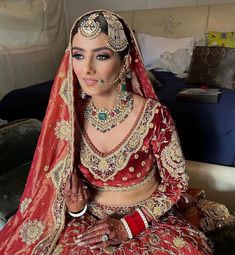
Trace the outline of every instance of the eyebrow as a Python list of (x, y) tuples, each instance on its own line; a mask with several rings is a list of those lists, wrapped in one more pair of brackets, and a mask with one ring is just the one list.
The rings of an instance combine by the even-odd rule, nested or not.
[[(93, 52), (97, 52), (103, 50), (107, 50), (111, 52), (112, 52), (111, 49), (110, 49), (107, 47), (98, 47), (100, 48), (96, 48), (91, 51)], [(85, 50), (79, 47), (72, 47), (72, 50), (79, 50), (85, 52)]]

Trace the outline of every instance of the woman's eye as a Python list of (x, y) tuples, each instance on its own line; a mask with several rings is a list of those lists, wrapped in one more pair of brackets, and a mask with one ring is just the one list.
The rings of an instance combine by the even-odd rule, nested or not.
[(73, 57), (79, 60), (84, 58), (83, 55), (76, 53), (72, 55)]
[(110, 56), (106, 54), (101, 54), (96, 57), (98, 60), (105, 60), (110, 58)]

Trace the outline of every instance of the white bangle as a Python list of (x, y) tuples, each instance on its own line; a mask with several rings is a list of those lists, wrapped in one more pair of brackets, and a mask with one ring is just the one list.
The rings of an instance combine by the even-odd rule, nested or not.
[(140, 208), (136, 208), (136, 210), (139, 214), (143, 221), (146, 229), (149, 227), (148, 221), (147, 220), (144, 214)]
[(132, 239), (133, 237), (131, 230), (127, 222), (124, 218), (122, 218), (120, 219), (124, 226), (127, 232), (129, 239)]
[(86, 212), (88, 207), (87, 204), (86, 204), (82, 211), (81, 211), (77, 213), (73, 213), (69, 211), (67, 211), (69, 215), (76, 218), (76, 217), (80, 217), (84, 215)]

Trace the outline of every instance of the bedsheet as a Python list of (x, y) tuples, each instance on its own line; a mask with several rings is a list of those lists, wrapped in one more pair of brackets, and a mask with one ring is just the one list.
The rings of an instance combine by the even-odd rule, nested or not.
[(161, 87), (156, 87), (155, 89), (159, 99), (162, 103), (168, 107), (172, 115), (175, 120), (182, 146), (183, 151), (186, 159), (224, 165), (233, 166), (235, 165), (235, 90), (227, 89), (220, 89), (222, 93), (220, 94), (218, 102), (214, 104), (206, 103), (184, 102), (176, 100), (176, 94), (183, 88), (196, 87), (186, 83), (185, 79), (176, 77), (175, 75), (169, 72), (161, 72), (154, 70), (151, 71), (162, 85)]

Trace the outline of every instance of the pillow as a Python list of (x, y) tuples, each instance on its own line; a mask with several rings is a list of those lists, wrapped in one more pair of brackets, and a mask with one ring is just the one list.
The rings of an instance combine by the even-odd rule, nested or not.
[(208, 31), (206, 34), (207, 45), (210, 46), (219, 46), (235, 48), (235, 32), (222, 32), (212, 31)]
[(151, 69), (158, 69), (160, 68), (162, 70), (169, 71), (177, 75), (181, 75), (185, 73), (188, 69), (191, 59), (191, 55), (188, 50), (184, 49), (179, 49), (172, 53), (168, 52), (164, 52), (160, 57), (156, 59), (154, 63), (150, 68)]
[(186, 81), (191, 84), (205, 85), (218, 87), (222, 87), (231, 89), (235, 89), (235, 48), (217, 47), (218, 46), (213, 47), (203, 46), (196, 46), (193, 53), (188, 73)]
[(178, 39), (174, 38), (168, 38), (155, 36), (142, 33), (144, 34), (138, 34), (138, 40), (140, 48), (144, 61), (145, 67), (147, 68), (153, 65), (157, 58), (159, 58), (164, 52), (168, 52), (173, 53), (177, 50), (180, 49), (185, 49), (189, 50), (190, 53), (192, 53), (195, 41), (193, 37), (179, 38)]

